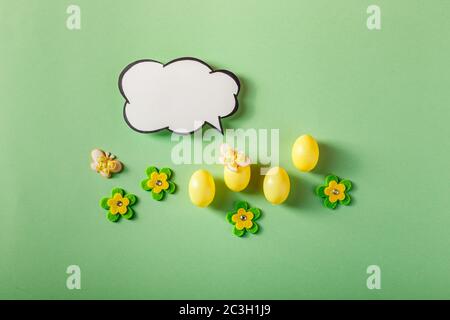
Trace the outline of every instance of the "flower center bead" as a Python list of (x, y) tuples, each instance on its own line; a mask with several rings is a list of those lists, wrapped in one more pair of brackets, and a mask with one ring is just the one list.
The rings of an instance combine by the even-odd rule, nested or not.
[(245, 215), (241, 215), (240, 218), (241, 221), (246, 221), (247, 220), (247, 216)]
[(339, 195), (340, 192), (338, 191), (340, 190), (334, 189), (333, 188), (332, 193), (335, 195)]
[(161, 180), (157, 180), (156, 183), (157, 186), (161, 186), (162, 185), (162, 181)]
[(117, 204), (118, 207), (120, 207), (124, 204), (120, 201), (118, 201)]

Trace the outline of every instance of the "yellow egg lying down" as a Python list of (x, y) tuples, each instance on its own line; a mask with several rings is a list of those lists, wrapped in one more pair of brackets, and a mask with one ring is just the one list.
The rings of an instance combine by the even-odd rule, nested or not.
[(212, 176), (208, 171), (204, 170), (198, 170), (193, 173), (190, 179), (189, 184), (189, 195), (192, 203), (200, 207), (205, 207), (209, 205), (213, 201), (215, 194), (215, 185), (214, 180)]
[(287, 198), (289, 194), (290, 190), (290, 181), (289, 177), (287, 173), (283, 168), (279, 167), (272, 167), (267, 173), (264, 179), (263, 186), (263, 191), (266, 198), (270, 203), (275, 204), (280, 204), (284, 202)]
[(319, 149), (318, 145), (316, 141), (312, 136), (308, 135), (302, 135), (296, 140), (292, 148), (292, 160), (294, 164), (299, 170), (307, 172), (312, 170), (316, 165), (318, 161), (319, 157)]
[(243, 167), (238, 167), (236, 172), (231, 170), (226, 166), (224, 168), (224, 180), (227, 187), (233, 191), (238, 192), (244, 190), (248, 185), (250, 180), (251, 174), (251, 172), (250, 165)]

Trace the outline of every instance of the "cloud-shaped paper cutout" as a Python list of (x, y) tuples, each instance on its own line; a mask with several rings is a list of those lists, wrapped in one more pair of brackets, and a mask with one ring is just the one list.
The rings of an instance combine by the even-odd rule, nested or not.
[(206, 63), (196, 58), (186, 57), (173, 60), (165, 64), (152, 60), (139, 60), (128, 65), (121, 73), (119, 79), (119, 88), (126, 101), (124, 107), (124, 119), (130, 127), (138, 132), (149, 133), (167, 129), (177, 133), (184, 134), (191, 133), (202, 127), (206, 122), (223, 133), (221, 118), (232, 115), (238, 108), (237, 96), (240, 89), (240, 83), (238, 79), (232, 72), (225, 70), (214, 70)]

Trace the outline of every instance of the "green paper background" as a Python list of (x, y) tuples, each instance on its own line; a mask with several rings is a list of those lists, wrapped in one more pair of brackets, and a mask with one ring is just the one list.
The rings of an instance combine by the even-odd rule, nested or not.
[[(450, 298), (449, 126), (450, 112), (450, 1), (388, 0), (269, 1), (245, 0), (184, 1), (150, 0), (111, 2), (97, 0), (49, 1), (0, 1), (0, 111), (0, 165), (2, 169), (0, 201), (0, 298), (68, 298), (199, 299), (203, 298), (250, 299), (354, 298), (359, 299)], [(168, 133), (138, 134), (127, 127), (122, 116), (123, 99), (117, 87), (118, 74), (130, 62), (147, 57), (166, 62), (183, 55), (202, 58), (214, 67), (232, 70), (242, 81), (239, 112), (224, 121), (225, 128), (280, 128), (280, 162), (292, 179), (291, 195), (285, 205), (271, 206), (263, 197), (259, 179), (254, 179), (249, 190), (239, 195), (224, 188), (221, 166), (203, 166), (215, 176), (218, 195), (211, 207), (201, 210), (190, 203), (186, 186), (192, 173), (201, 165), (174, 166), (169, 155), (173, 146)], [(332, 211), (323, 207), (312, 191), (330, 171), (354, 182), (353, 205)], [(242, 239), (234, 236), (225, 215), (237, 198), (263, 210), (260, 233)], [(98, 203), (115, 185), (137, 195), (136, 220), (109, 223)], [(172, 167), (178, 191), (159, 203), (139, 187), (148, 165)], [(297, 172), (290, 159), (291, 147), (297, 136), (310, 132), (320, 142), (321, 156), (318, 168), (312, 173)], [(89, 169), (89, 152), (96, 146), (115, 153), (125, 164), (126, 170), (108, 181)], [(367, 6), (378, 3), (382, 13), (382, 31), (369, 31), (366, 26)], [(76, 32), (66, 29), (67, 5), (76, 4), (81, 6), (82, 29)], [(81, 291), (66, 289), (66, 267), (72, 264), (82, 267)], [(368, 290), (366, 268), (373, 264), (382, 267), (382, 290)]]

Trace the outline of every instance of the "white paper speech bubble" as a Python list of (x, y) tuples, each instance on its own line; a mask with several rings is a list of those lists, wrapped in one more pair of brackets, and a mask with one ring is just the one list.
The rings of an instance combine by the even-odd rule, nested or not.
[(121, 73), (119, 79), (119, 88), (126, 101), (124, 107), (124, 119), (132, 129), (142, 133), (149, 133), (167, 129), (176, 133), (185, 134), (192, 133), (207, 123), (223, 133), (221, 118), (232, 115), (238, 108), (237, 96), (240, 89), (240, 83), (238, 79), (232, 72), (225, 70), (213, 70), (207, 63), (195, 58), (186, 57), (173, 60), (165, 64), (152, 60), (139, 60), (128, 65)]

